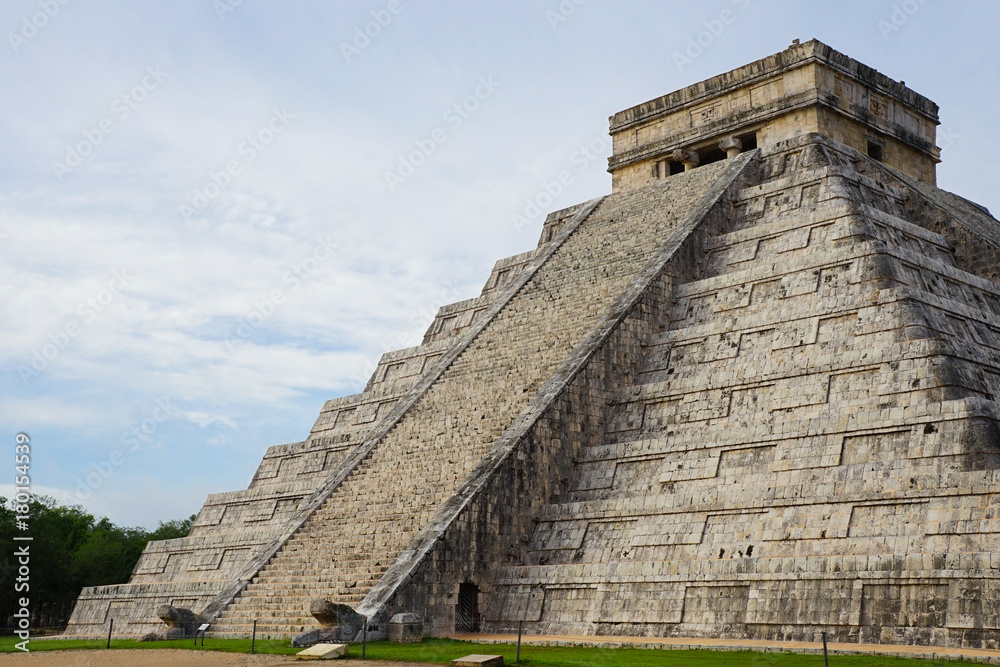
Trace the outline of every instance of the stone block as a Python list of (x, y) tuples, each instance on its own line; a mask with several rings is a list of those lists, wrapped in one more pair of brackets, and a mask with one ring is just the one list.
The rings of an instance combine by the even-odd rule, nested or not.
[(503, 656), (497, 655), (472, 654), (453, 660), (449, 663), (454, 667), (502, 667), (504, 664)]
[(349, 651), (348, 644), (318, 644), (295, 654), (296, 658), (302, 660), (321, 660), (334, 659), (347, 656)]
[(423, 623), (422, 619), (419, 615), (411, 613), (400, 613), (395, 615), (389, 620), (387, 628), (388, 640), (399, 643), (410, 643), (422, 641), (423, 633)]

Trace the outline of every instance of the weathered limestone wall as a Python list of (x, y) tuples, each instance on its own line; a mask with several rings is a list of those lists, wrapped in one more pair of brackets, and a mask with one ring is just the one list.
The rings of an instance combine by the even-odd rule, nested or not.
[[(818, 132), (847, 145), (863, 154), (867, 153), (869, 140), (879, 144), (882, 150), (882, 161), (897, 168), (922, 182), (932, 185), (936, 185), (936, 158), (932, 159), (888, 131), (883, 132), (873, 131), (864, 125), (853, 121), (840, 114), (824, 108), (819, 108), (817, 115)], [(935, 131), (930, 122), (905, 111), (892, 104), (872, 103), (875, 98), (873, 93), (869, 100), (873, 116), (877, 111), (891, 117), (896, 116), (893, 123), (899, 133), (909, 132), (935, 135)], [(791, 127), (789, 137), (799, 135)], [(912, 126), (920, 124), (921, 128), (911, 130)], [(930, 124), (929, 128), (921, 127)], [(936, 155), (938, 150), (931, 151)]]

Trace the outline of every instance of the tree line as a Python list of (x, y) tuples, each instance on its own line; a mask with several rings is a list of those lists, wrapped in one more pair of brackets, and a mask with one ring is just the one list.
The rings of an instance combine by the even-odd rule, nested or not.
[[(0, 623), (11, 628), (17, 598), (29, 597), (33, 627), (61, 627), (67, 623), (75, 600), (83, 587), (127, 582), (143, 550), (149, 541), (184, 537), (189, 533), (195, 514), (186, 519), (161, 522), (155, 530), (149, 531), (141, 527), (123, 527), (115, 525), (107, 517), (97, 518), (80, 506), (65, 506), (48, 496), (34, 496), (30, 503), (30, 527), (27, 533), (18, 530), (12, 502), (0, 496), (0, 544), (7, 545), (0, 559)], [(19, 568), (14, 553), (15, 546), (14, 536), (26, 534), (32, 536), (31, 546), (29, 592), (14, 591)]]

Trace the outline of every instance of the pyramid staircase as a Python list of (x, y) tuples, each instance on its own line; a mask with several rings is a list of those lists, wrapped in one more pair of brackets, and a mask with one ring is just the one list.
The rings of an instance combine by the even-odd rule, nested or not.
[(216, 620), (212, 631), (220, 636), (245, 633), (254, 618), (267, 620), (257, 631), (285, 637), (316, 625), (307, 612), (315, 596), (355, 605), (458, 489), (514, 419), (657, 250), (659, 240), (685, 217), (725, 172), (731, 180), (747, 160), (745, 155), (736, 166), (721, 162), (641, 192), (606, 197), (596, 208), (587, 209), (552, 242), (557, 246), (474, 337), (466, 348), (347, 476)]

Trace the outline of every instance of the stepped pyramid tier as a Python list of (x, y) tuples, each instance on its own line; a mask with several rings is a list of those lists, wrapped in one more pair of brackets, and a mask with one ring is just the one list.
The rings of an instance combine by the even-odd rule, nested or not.
[(985, 208), (935, 187), (937, 106), (908, 88), (814, 40), (612, 116), (612, 194), (548, 215), (535, 250), (498, 262), (479, 297), (443, 307), (419, 346), (385, 354), (363, 393), (327, 402), (306, 441), (269, 448), (248, 490), (209, 496), (188, 538), (149, 544), (128, 584), (83, 589), (68, 632), (96, 635), (110, 617), (137, 635), (157, 628), (156, 604), (189, 607), (211, 619), (216, 636), (246, 636), (255, 620), (264, 636), (287, 637), (319, 627), (308, 611), (314, 597), (351, 605), (367, 617), (376, 636), (395, 612), (416, 612), (430, 635), (475, 630), (554, 634), (812, 639), (823, 631), (842, 641), (921, 643), (997, 648), (1000, 634), (1000, 482), (1000, 224)]

